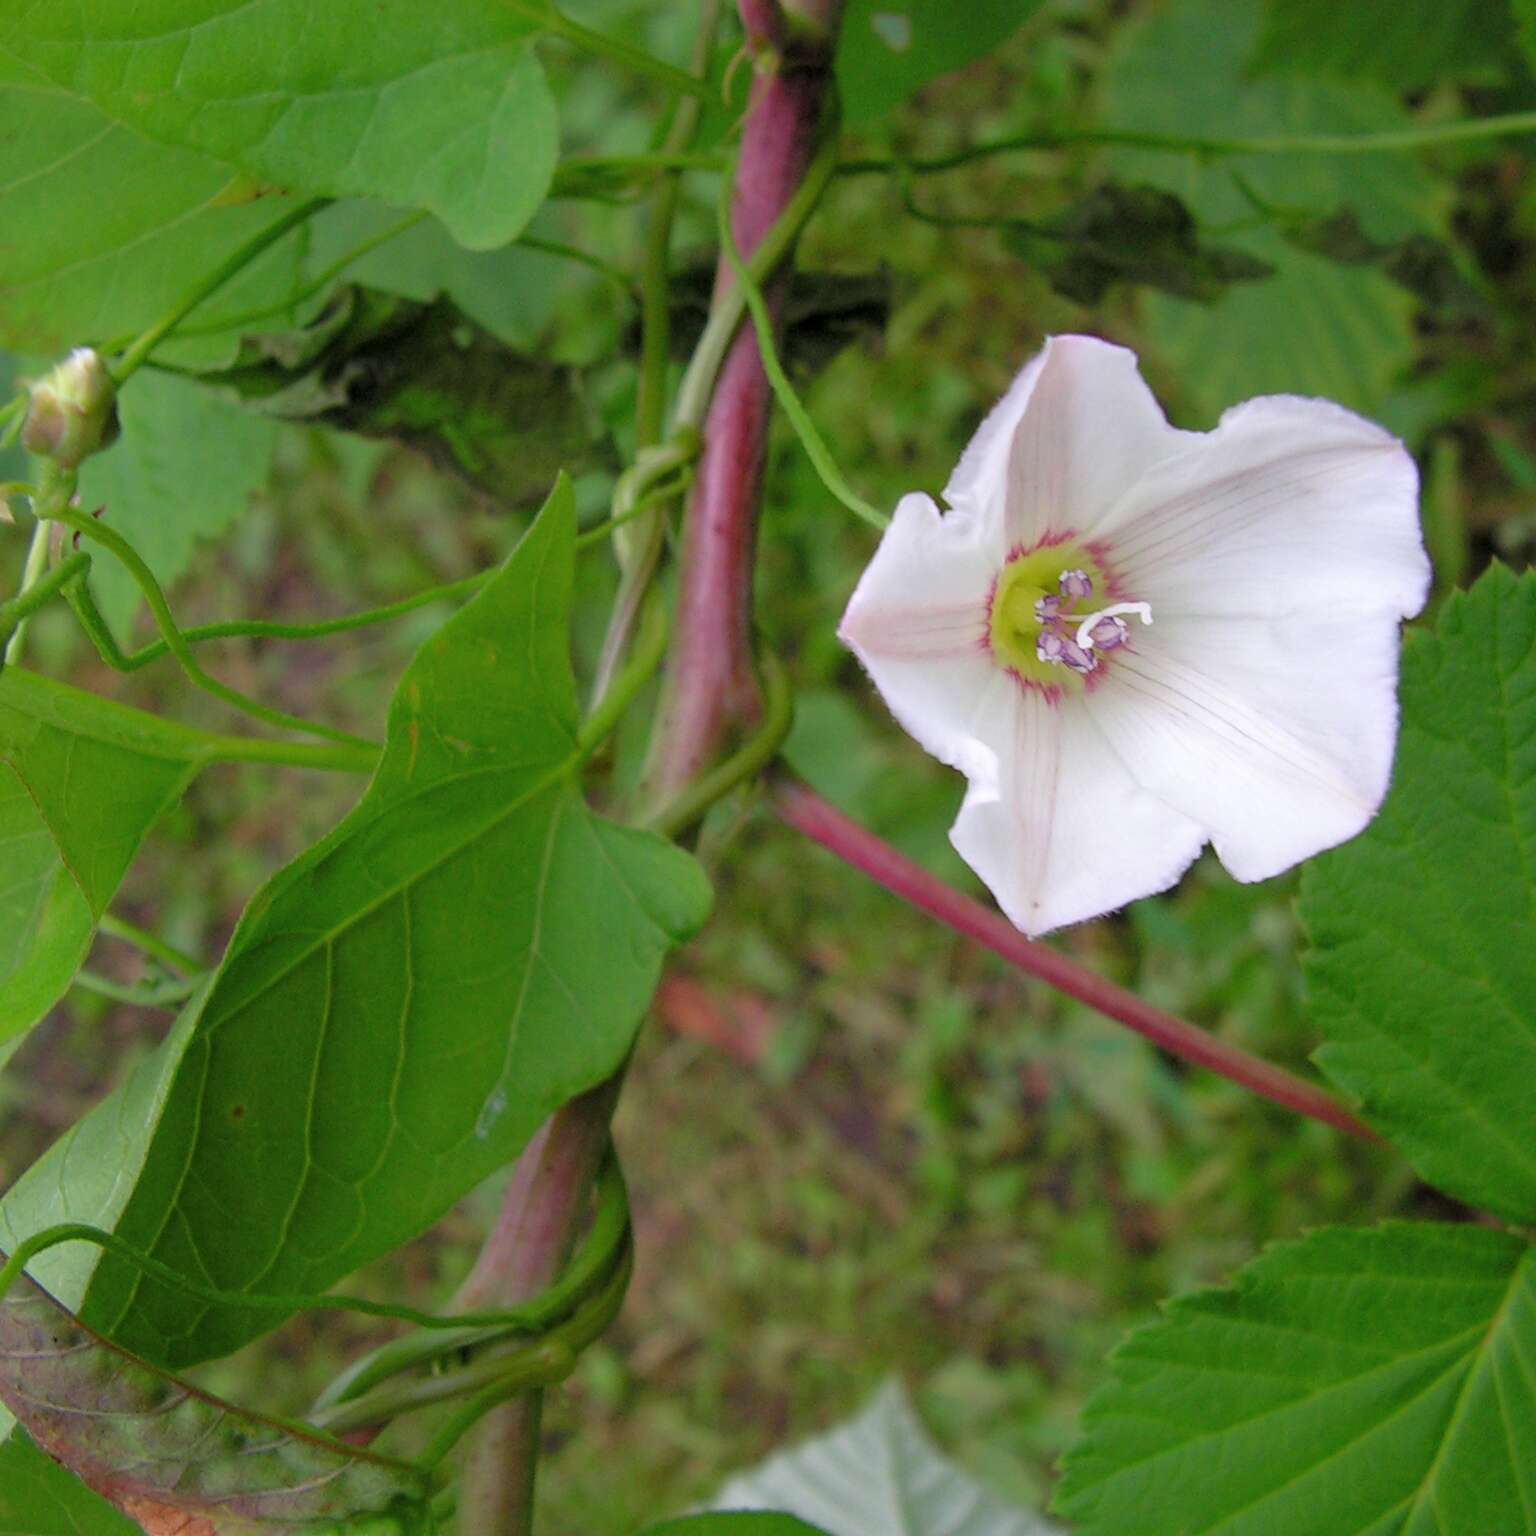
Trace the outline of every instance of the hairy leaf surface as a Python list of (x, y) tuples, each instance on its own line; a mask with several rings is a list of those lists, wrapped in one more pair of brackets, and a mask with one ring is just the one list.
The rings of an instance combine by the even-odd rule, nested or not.
[[(1278, 223), (1354, 208), (1366, 232), (1377, 241), (1443, 233), (1444, 188), (1411, 154), (1225, 156), (1214, 166), (1198, 157), (1118, 148), (1110, 157), (1122, 178), (1156, 184), (1178, 195), (1203, 225), (1248, 226), (1221, 237), (1277, 269), (1268, 280), (1238, 284), (1210, 306), (1149, 294), (1144, 311), (1149, 337), (1171, 368), (1180, 371), (1198, 426), (1207, 426), (1225, 407), (1256, 394), (1282, 392), (1324, 396), (1364, 411), (1374, 411), (1414, 354), (1411, 298), (1385, 277), (1368, 269), (1340, 267), (1287, 243)], [(1103, 74), (1104, 120), (1113, 127), (1220, 138), (1366, 132), (1406, 126), (1407, 117), (1389, 92), (1369, 81), (1250, 76), (1247, 63), (1262, 20), (1261, 0), (1175, 0), (1119, 30)], [(1276, 228), (1253, 228), (1264, 207), (1275, 209)]]
[[(198, 1014), (161, 1060), (167, 1086), (115, 1230), (136, 1247), (225, 1289), (311, 1293), (420, 1232), (474, 1184), (505, 1163), (553, 1108), (612, 1073), (628, 1051), (667, 949), (703, 921), (709, 889), (691, 858), (657, 838), (608, 823), (587, 810), (576, 783), (578, 710), (567, 642), (574, 559), (574, 501), (564, 481), (501, 574), (423, 647), (396, 690), (384, 758), (362, 803), (323, 841), (278, 875), (252, 900)], [(199, 1309), (109, 1257), (100, 1261), (81, 1316), (135, 1352), (171, 1365), (229, 1351), (262, 1326), (242, 1309)], [(48, 1157), (22, 1183), (45, 1194), (75, 1170)], [(122, 1111), (107, 1101), (106, 1126)]]
[(1326, 1229), (1270, 1250), (1241, 1271), (1233, 1287), (1196, 1293), (1170, 1302), (1165, 1319), (1129, 1336), (1112, 1357), (1112, 1378), (1084, 1410), (1084, 1438), (1067, 1458), (1057, 1503), (1078, 1536), (1184, 1536), (1196, 1532), (1238, 1536), (1305, 1531), (1308, 1536), (1528, 1536), (1536, 1531), (1536, 1466), (1528, 1452), (1536, 1437), (1536, 1253), (1515, 1236), (1472, 1226), (1391, 1224), (1374, 1230)]
[(11, 667), (0, 675), (0, 1042), (33, 1026), (62, 995), (88, 952), (96, 925), (149, 829), (179, 798), (199, 767), (200, 738), (195, 732)]
[(1363, 1113), (1429, 1181), (1459, 1198), (1519, 1221), (1536, 1219), (1536, 837), (1536, 579), (1495, 565), (1468, 594), (1452, 596), (1432, 633), (1417, 631), (1406, 644), (1401, 677), (1402, 722), (1393, 785), (1381, 813), (1360, 837), (1312, 862), (1302, 882), (1302, 915), (1313, 943), (1305, 969), (1316, 1020), (1326, 1039), (1316, 1058), (1331, 1077), (1359, 1100)]
[[(79, 344), (134, 334), (161, 318), (193, 284), (285, 212), (285, 199), (235, 194), (232, 168), (190, 150), (150, 141), (105, 115), (97, 106), (65, 92), (3, 50), (15, 40), (8, 22), (0, 40), (0, 203), (5, 209), (4, 239), (0, 241), (0, 344), (45, 356)], [(207, 327), (249, 308), (280, 302), (297, 284), (299, 241), (290, 235), (258, 259), (197, 311), (196, 324)], [(157, 355), (190, 365), (227, 357), (233, 339), (228, 334), (171, 340)]]
[[(247, 509), (251, 494), (267, 480), (278, 430), (275, 422), (243, 410), (176, 376), (144, 371), (127, 383), (120, 398), (121, 437), (105, 454), (87, 460), (80, 470), (80, 500), (126, 536), (163, 585), (169, 585), (189, 568), (199, 544), (224, 534)], [(131, 576), (111, 555), (97, 549), (89, 581), (102, 613), (121, 640), (126, 641), (142, 598)]]
[(177, 0), (92, 0), (89, 5), (61, 6), (54, 0), (17, 0), (8, 19), (6, 46), (57, 83), (150, 137), (206, 153), (285, 187), (320, 194), (370, 197), (438, 213), (461, 242), (475, 249), (496, 246), (514, 238), (544, 198), (555, 163), (557, 134), (553, 101), (531, 44), (536, 28), (499, 0), (325, 0)]
[(0, 1303), (0, 1396), (35, 1443), (109, 1502), (150, 1530), (191, 1536), (241, 1536), (328, 1531), (353, 1518), (388, 1517), (379, 1530), (419, 1533), (428, 1529), (427, 1478), (415, 1469), (294, 1426), (247, 1413), (190, 1387), (99, 1338), (31, 1280), (20, 1276)]

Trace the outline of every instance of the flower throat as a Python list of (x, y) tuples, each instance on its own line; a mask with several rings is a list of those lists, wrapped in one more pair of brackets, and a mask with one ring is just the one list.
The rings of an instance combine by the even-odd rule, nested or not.
[(1058, 689), (1067, 683), (1082, 687), (1084, 679), (1099, 668), (1103, 656), (1128, 644), (1130, 630), (1122, 615), (1135, 614), (1148, 624), (1152, 622), (1151, 608), (1145, 603), (1114, 603), (1099, 607), (1110, 586), (1101, 564), (1076, 544), (1064, 543), (1037, 548), (1011, 558), (1000, 572), (990, 601), (988, 636), (990, 648), (998, 664), (1018, 675), (1020, 680)]

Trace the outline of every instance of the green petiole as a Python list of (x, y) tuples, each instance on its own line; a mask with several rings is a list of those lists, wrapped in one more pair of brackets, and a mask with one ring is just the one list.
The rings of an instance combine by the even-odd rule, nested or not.
[[(190, 681), (201, 690), (248, 715), (276, 728), (319, 736), (359, 752), (377, 754), (377, 746), (363, 738), (329, 726), (313, 723), (271, 708), (214, 679), (201, 668), (175, 622), (163, 592), (152, 572), (126, 539), (110, 527), (65, 505), (39, 508), (39, 516), (71, 528), (76, 533), (103, 545), (127, 568), (144, 597), (166, 645)], [(85, 584), (77, 580), (66, 592), (73, 609), (95, 645), (105, 655), (122, 654), (96, 608)]]
[(753, 321), (765, 373), (778, 400), (824, 486), (837, 500), (867, 523), (883, 532), (890, 520), (861, 497), (850, 487), (784, 371), (776, 346), (773, 321), (758, 283), (736, 249), (730, 227), (728, 201), (721, 199), (719, 223), (722, 249), (737, 279), (737, 284)]
[(777, 756), (793, 724), (793, 694), (782, 664), (770, 653), (764, 652), (758, 661), (764, 687), (764, 714), (761, 726), (739, 750), (687, 786), (676, 798), (642, 823), (663, 837), (673, 839), (700, 819), (719, 801), (741, 784), (753, 778)]
[[(67, 1242), (84, 1241), (129, 1261), (151, 1278), (204, 1302), (220, 1306), (293, 1315), (303, 1313), (342, 1311), (402, 1321), (439, 1335), (432, 1348), (405, 1353), (402, 1362), (374, 1379), (428, 1362), (439, 1355), (466, 1348), (466, 1330), (497, 1338), (514, 1333), (543, 1334), (574, 1312), (590, 1293), (607, 1278), (628, 1242), (628, 1197), (616, 1159), (610, 1157), (599, 1182), (599, 1213), (583, 1245), (561, 1276), (550, 1288), (523, 1305), (499, 1311), (445, 1317), (396, 1304), (349, 1296), (278, 1295), (231, 1291), (198, 1282), (137, 1249), (114, 1234), (84, 1223), (60, 1223), (22, 1240), (0, 1268), (0, 1299), (37, 1256)], [(343, 1393), (336, 1400), (345, 1401), (352, 1393)]]

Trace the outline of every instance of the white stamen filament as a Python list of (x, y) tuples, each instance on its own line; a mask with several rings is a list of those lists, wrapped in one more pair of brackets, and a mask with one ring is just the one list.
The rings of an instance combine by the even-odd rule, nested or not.
[(1150, 605), (1143, 601), (1112, 604), (1081, 619), (1075, 633), (1075, 643), (1085, 650), (1092, 650), (1091, 629), (1101, 619), (1122, 614), (1134, 614), (1150, 627), (1153, 621)]

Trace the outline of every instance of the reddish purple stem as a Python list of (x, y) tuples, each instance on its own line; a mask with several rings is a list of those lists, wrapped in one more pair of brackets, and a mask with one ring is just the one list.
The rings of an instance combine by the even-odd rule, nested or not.
[(1378, 1140), (1373, 1132), (1323, 1091), (1291, 1074), (1150, 1005), (1132, 993), (1094, 974), (1050, 947), (1028, 939), (1003, 918), (939, 880), (805, 787), (783, 784), (775, 789), (775, 808), (784, 821), (913, 906), (988, 949), (1008, 963), (1129, 1028), (1181, 1059), (1219, 1074), (1284, 1107), (1358, 1138)]
[[(661, 717), (648, 777), (653, 797), (667, 800), (694, 778), (716, 753), (732, 723), (755, 712), (757, 693), (751, 649), (752, 573), (764, 454), (772, 396), (751, 326), (739, 332), (722, 366), (703, 428), (703, 445), (684, 525), (679, 599)], [(815, 61), (786, 61), (754, 78), (732, 193), (731, 217), (734, 242), (744, 258), (757, 248), (798, 187), (815, 147), (828, 78), (825, 47)], [(777, 5), (766, 0), (739, 0), (751, 52), (805, 47), (805, 37), (789, 28)], [(842, 0), (799, 0), (800, 21), (829, 39)], [(714, 283), (717, 296), (735, 281), (728, 263), (722, 256)], [(783, 298), (782, 278), (765, 286), (765, 297), (776, 315)]]

